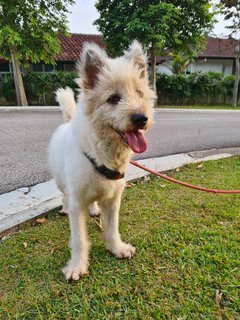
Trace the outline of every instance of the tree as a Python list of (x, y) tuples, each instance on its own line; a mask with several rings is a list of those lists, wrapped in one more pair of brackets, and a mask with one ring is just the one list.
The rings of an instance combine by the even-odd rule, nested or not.
[(190, 63), (194, 61), (197, 55), (197, 51), (193, 51), (189, 52), (186, 51), (182, 52), (174, 53), (176, 52), (170, 52), (169, 55), (173, 58), (171, 62), (170, 60), (166, 66), (171, 70), (173, 74), (183, 74)]
[(30, 62), (35, 63), (42, 61), (46, 63), (54, 63), (53, 57), (60, 51), (60, 45), (57, 36), (58, 32), (66, 34), (67, 28), (67, 10), (66, 8), (68, 4), (73, 4), (75, 0), (53, 0), (49, 1), (45, 0), (37, 0), (33, 1), (25, 0), (0, 0), (0, 55), (12, 62), (12, 65), (17, 99), (18, 105), (27, 105), (27, 101), (23, 84), (20, 67), (20, 63)]
[(100, 18), (94, 22), (98, 27), (99, 31), (103, 34), (106, 46), (110, 53), (114, 55), (123, 51), (133, 39), (137, 39), (149, 50), (151, 63), (151, 67), (150, 80), (155, 91), (156, 85), (155, 73), (156, 59), (156, 55), (164, 54), (167, 51), (181, 52), (188, 48), (196, 48), (203, 42), (206, 32), (212, 28), (214, 12), (210, 12), (210, 1), (206, 0), (192, 1), (194, 0), (165, 0), (167, 1), (151, 0), (147, 1), (143, 0), (124, 0), (120, 1), (116, 0), (97, 0), (96, 7), (100, 14)]
[(240, 68), (239, 64), (240, 56), (240, 0), (221, 0), (220, 3), (220, 10), (223, 15), (225, 20), (230, 20), (230, 25), (226, 27), (231, 31), (230, 34), (231, 36), (236, 37), (235, 54), (236, 52), (235, 61), (235, 78), (233, 92), (232, 102), (232, 106), (235, 107), (237, 106), (238, 98), (238, 92), (240, 73)]

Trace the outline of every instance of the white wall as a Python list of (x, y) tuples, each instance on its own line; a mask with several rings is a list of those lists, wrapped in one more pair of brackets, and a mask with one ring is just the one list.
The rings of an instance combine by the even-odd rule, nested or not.
[(172, 72), (166, 65), (160, 64), (162, 65), (157, 65), (156, 68), (156, 73), (160, 74), (161, 73), (169, 75), (173, 74), (172, 73)]
[(224, 75), (232, 75), (232, 73), (233, 61), (229, 60), (219, 59), (209, 59), (201, 60), (203, 59), (198, 59), (188, 67), (188, 70), (191, 70), (191, 72), (199, 72), (197, 71), (206, 72), (210, 71), (224, 73)]
[[(232, 75), (233, 62), (232, 60), (216, 59), (197, 59), (196, 61), (192, 63), (187, 67), (187, 71), (190, 73), (197, 72), (209, 72), (209, 71), (222, 73), (225, 75)], [(162, 73), (170, 75), (173, 72), (167, 66), (167, 62), (165, 62), (165, 63), (156, 67), (156, 72), (158, 73)]]

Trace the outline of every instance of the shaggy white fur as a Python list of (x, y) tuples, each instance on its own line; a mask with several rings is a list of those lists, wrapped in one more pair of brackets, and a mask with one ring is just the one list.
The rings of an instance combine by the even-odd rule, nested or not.
[(152, 121), (153, 107), (155, 96), (148, 83), (147, 70), (147, 60), (140, 44), (135, 40), (123, 56), (113, 59), (109, 58), (104, 50), (93, 44), (86, 44), (81, 54), (78, 66), (80, 77), (77, 81), (81, 88), (76, 107), (73, 93), (70, 88), (57, 90), (57, 99), (63, 111), (64, 118), (66, 122), (57, 129), (51, 140), (49, 148), (49, 163), (58, 187), (64, 193), (64, 210), (68, 212), (71, 232), (71, 259), (63, 270), (67, 279), (77, 280), (88, 272), (88, 263), (89, 243), (86, 230), (86, 221), (89, 210), (92, 214), (98, 214), (100, 209), (103, 225), (103, 234), (107, 249), (119, 258), (131, 258), (135, 251), (133, 246), (122, 241), (118, 229), (118, 218), (122, 192), (125, 185), (124, 179), (111, 180), (99, 173), (87, 157), (86, 154), (94, 160), (98, 166), (104, 166), (114, 171), (124, 173), (128, 165), (132, 152), (144, 152), (147, 146), (143, 133), (150, 125)]

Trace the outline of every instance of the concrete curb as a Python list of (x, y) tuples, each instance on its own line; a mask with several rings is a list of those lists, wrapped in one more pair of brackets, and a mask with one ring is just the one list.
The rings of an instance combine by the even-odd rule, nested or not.
[[(194, 113), (198, 114), (209, 113), (223, 113), (221, 114), (228, 113), (240, 113), (240, 110), (230, 110), (226, 109), (226, 110), (219, 109), (215, 109), (211, 110), (212, 109), (183, 109), (171, 108), (165, 109), (167, 108), (155, 108), (155, 112), (168, 113)], [(7, 112), (47, 112), (45, 111), (52, 112), (58, 111), (60, 112), (61, 110), (59, 106), (29, 106), (25, 107), (21, 106), (22, 107), (16, 106), (10, 106), (6, 107), (0, 107), (0, 113), (2, 112), (6, 113)]]
[(220, 109), (185, 109), (167, 108), (158, 108), (154, 110), (158, 110), (162, 112), (160, 113), (194, 113), (198, 114), (215, 113), (222, 113), (220, 114), (229, 113), (240, 113), (240, 110), (224, 109), (226, 110)]
[(56, 106), (48, 106), (44, 107), (40, 106), (36, 106), (32, 107), (33, 106), (26, 107), (22, 107), (11, 106), (7, 107), (0, 107), (0, 113), (20, 112), (46, 112), (46, 111), (50, 112), (61, 111), (60, 107)]
[[(21, 188), (5, 194), (0, 195), (0, 233), (8, 229), (35, 217), (50, 210), (54, 209), (62, 205), (62, 197), (60, 192), (56, 186), (54, 180), (51, 180), (31, 187)], [(190, 163), (195, 163), (212, 160), (216, 160), (230, 157), (237, 152), (227, 153), (210, 154), (214, 152), (213, 150), (208, 152), (193, 153), (172, 155), (163, 157), (146, 159), (138, 161), (139, 163), (159, 172), (161, 172), (177, 168)], [(126, 181), (130, 182), (148, 175), (148, 173), (130, 164), (126, 174)], [(202, 158), (201, 155), (205, 155)]]

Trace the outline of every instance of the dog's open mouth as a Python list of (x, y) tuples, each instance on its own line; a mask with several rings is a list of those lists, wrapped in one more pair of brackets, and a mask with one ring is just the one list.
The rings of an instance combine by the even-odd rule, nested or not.
[(127, 132), (123, 132), (117, 131), (117, 132), (121, 137), (122, 138), (124, 143), (128, 145), (132, 150), (132, 151), (136, 153), (140, 153), (144, 152), (147, 148), (147, 142), (143, 134), (140, 130), (138, 130), (133, 132), (129, 131)]

